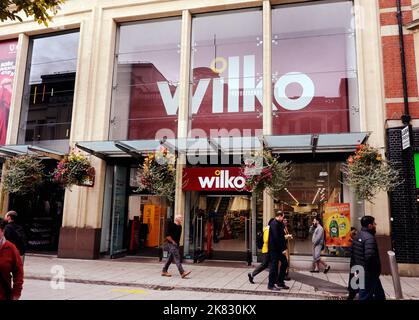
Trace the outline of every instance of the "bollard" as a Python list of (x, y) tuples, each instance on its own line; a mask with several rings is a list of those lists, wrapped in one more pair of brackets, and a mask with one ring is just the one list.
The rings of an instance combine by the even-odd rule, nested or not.
[(400, 277), (398, 271), (398, 266), (396, 261), (395, 252), (391, 251), (386, 252), (388, 253), (390, 265), (392, 276), (395, 294), (396, 299), (399, 300), (403, 299), (403, 295), (400, 281)]

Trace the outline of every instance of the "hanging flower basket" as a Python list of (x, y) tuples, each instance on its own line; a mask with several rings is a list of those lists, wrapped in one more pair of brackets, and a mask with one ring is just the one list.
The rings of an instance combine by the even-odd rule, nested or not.
[(393, 168), (393, 166), (387, 161), (383, 159), (378, 149), (372, 147), (367, 145), (359, 145), (354, 156), (350, 156), (340, 170), (344, 173), (344, 184), (345, 184), (353, 188), (356, 195), (360, 200), (366, 200), (372, 203), (372, 200), (379, 191), (391, 191), (401, 183), (400, 178), (399, 171)]
[(145, 159), (143, 164), (139, 169), (137, 176), (138, 188), (136, 192), (147, 191), (155, 195), (167, 197), (169, 201), (174, 202), (176, 183), (176, 159), (175, 155), (169, 152), (166, 147), (161, 147), (160, 150), (149, 153)]
[(11, 194), (22, 195), (28, 194), (33, 192), (43, 183), (44, 177), (43, 171), (44, 167), (40, 159), (30, 155), (22, 155), (11, 158), (6, 161), (6, 170), (3, 176), (3, 187), (5, 191)]
[(263, 153), (255, 155), (255, 159), (260, 159), (259, 164), (254, 161), (246, 162), (242, 167), (242, 173), (246, 180), (245, 190), (254, 193), (260, 197), (264, 190), (265, 190), (275, 198), (281, 190), (285, 188), (290, 179), (292, 172), (291, 163), (286, 161), (281, 162), (269, 152), (265, 151)]
[(72, 185), (87, 186), (93, 186), (94, 183), (95, 171), (87, 157), (79, 153), (72, 152), (65, 156), (58, 164), (56, 168), (53, 173), (53, 180), (58, 183), (62, 185), (66, 188), (70, 188)]

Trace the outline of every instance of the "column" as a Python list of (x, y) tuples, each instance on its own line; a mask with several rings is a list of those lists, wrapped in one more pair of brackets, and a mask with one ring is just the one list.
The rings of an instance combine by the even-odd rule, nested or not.
[[(264, 0), (263, 3), (263, 135), (272, 135), (272, 65), (271, 61), (272, 57), (272, 23), (271, 6), (269, 0)], [(273, 198), (265, 191), (263, 195), (263, 225), (265, 226), (273, 215), (273, 209), (274, 207)]]
[[(189, 95), (190, 54), (191, 32), (191, 26), (192, 20), (191, 13), (187, 10), (182, 11), (182, 25), (181, 52), (180, 57), (181, 61), (180, 66), (179, 100), (178, 125), (178, 139), (184, 139), (188, 137), (189, 127)], [(185, 212), (186, 206), (185, 207), (186, 200), (185, 193), (182, 189), (182, 183), (183, 169), (186, 165), (186, 154), (178, 154), (177, 164), (175, 204), (174, 215), (181, 215), (185, 218), (185, 214), (190, 214), (189, 212)], [(183, 230), (189, 226), (184, 223)], [(180, 245), (183, 245), (183, 237), (182, 235)]]

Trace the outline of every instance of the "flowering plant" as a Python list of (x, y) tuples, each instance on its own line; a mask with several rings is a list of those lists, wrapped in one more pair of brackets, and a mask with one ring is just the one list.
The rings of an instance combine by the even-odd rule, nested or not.
[(87, 157), (79, 153), (72, 152), (65, 156), (58, 164), (56, 168), (53, 173), (53, 180), (61, 184), (65, 187), (68, 188), (74, 185), (92, 185), (94, 180), (95, 175), (95, 171)]
[(32, 192), (43, 183), (44, 174), (43, 171), (44, 167), (42, 164), (40, 159), (30, 155), (20, 155), (7, 160), (6, 163), (6, 170), (3, 176), (3, 186), (5, 191), (12, 194), (24, 195)]
[(378, 191), (390, 191), (400, 184), (399, 177), (399, 171), (393, 168), (391, 164), (382, 158), (382, 156), (377, 149), (367, 145), (359, 145), (356, 150), (355, 155), (349, 157), (346, 162), (342, 167), (341, 171), (343, 172), (345, 180), (345, 184), (354, 188), (355, 193), (359, 199), (371, 202)]
[(153, 194), (167, 197), (169, 201), (174, 201), (176, 184), (176, 172), (175, 167), (176, 163), (176, 159), (175, 155), (169, 152), (165, 147), (161, 146), (158, 151), (150, 152), (145, 159), (143, 164), (139, 169), (137, 176), (137, 181), (139, 185), (137, 192), (140, 192), (146, 190)]
[(274, 197), (286, 186), (290, 178), (292, 171), (290, 167), (290, 162), (285, 161), (280, 163), (277, 158), (273, 156), (270, 152), (264, 151), (263, 153), (254, 155), (260, 161), (246, 161), (242, 168), (243, 175), (246, 180), (246, 185), (245, 190), (256, 193), (257, 195), (261, 195), (265, 189)]

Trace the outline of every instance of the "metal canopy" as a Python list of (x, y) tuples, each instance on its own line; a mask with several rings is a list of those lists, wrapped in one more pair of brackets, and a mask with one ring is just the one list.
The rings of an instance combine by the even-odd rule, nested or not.
[(64, 156), (64, 153), (54, 150), (37, 146), (29, 145), (6, 145), (0, 147), (0, 153), (4, 155), (3, 157), (10, 157), (27, 154), (36, 156), (40, 156), (43, 158), (49, 158), (59, 160)]
[(364, 142), (368, 137), (369, 133), (340, 133), (342, 134), (296, 135), (284, 135), (257, 137), (229, 137), (207, 138), (189, 138), (154, 140), (134, 140), (112, 141), (93, 141), (76, 143), (77, 148), (103, 159), (111, 157), (141, 157), (152, 151), (158, 150), (160, 146), (166, 146), (171, 152), (182, 153), (188, 155), (214, 155), (222, 153), (225, 154), (242, 154), (245, 152), (261, 150), (264, 146), (274, 152), (281, 153), (299, 153), (322, 152), (348, 152), (354, 150), (356, 146)]
[(290, 135), (264, 136), (264, 142), (266, 147), (274, 152), (281, 153), (309, 153), (314, 152), (350, 152), (355, 150), (357, 145), (364, 143), (368, 138), (370, 133), (366, 132), (362, 132), (358, 133), (349, 133), (327, 134)]

